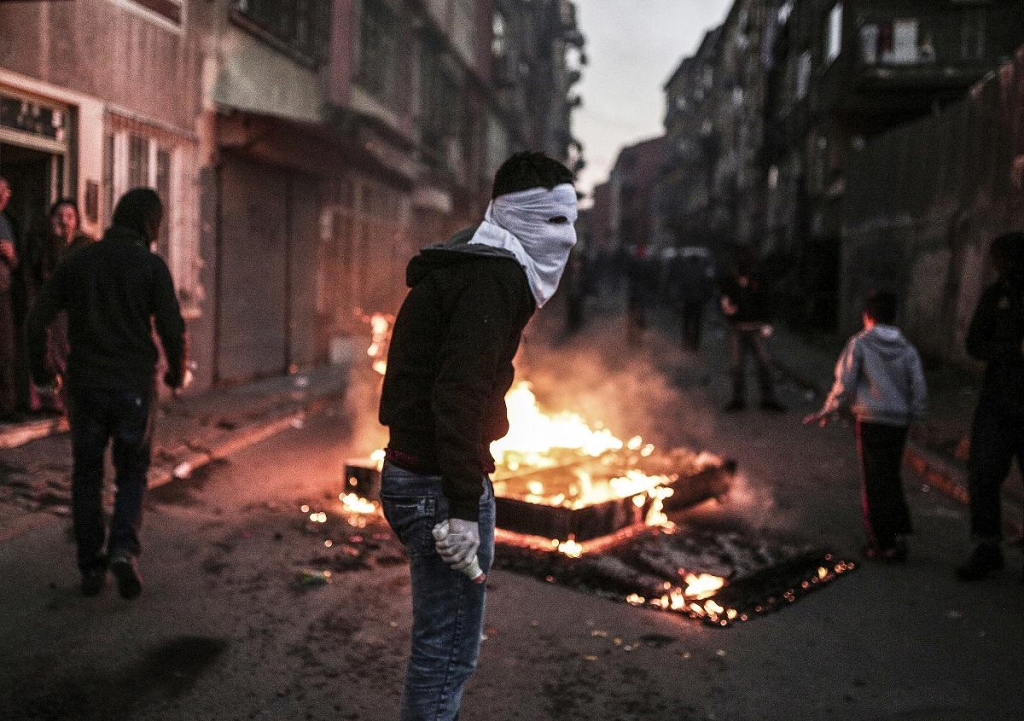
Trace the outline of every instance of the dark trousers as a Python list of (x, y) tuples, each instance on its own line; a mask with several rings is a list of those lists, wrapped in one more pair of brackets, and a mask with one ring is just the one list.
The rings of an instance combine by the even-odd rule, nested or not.
[(701, 301), (684, 301), (681, 313), (681, 340), (684, 348), (695, 351), (699, 349), (702, 325), (702, 319), (705, 303)]
[(12, 416), (16, 410), (17, 400), (17, 371), (19, 346), (14, 312), (10, 292), (0, 292), (0, 418)]
[(878, 548), (887, 549), (894, 548), (897, 536), (912, 533), (912, 525), (901, 476), (901, 467), (908, 431), (908, 427), (865, 422), (857, 420), (856, 429), (862, 476), (862, 507), (865, 530), (869, 543)]
[(1001, 488), (1010, 471), (1013, 459), (1017, 457), (1018, 467), (1024, 472), (1024, 414), (1007, 412), (997, 407), (989, 401), (983, 400), (978, 405), (972, 427), (970, 457), (968, 462), (972, 535), (982, 541), (998, 541), (1002, 539)]
[(756, 360), (762, 403), (776, 402), (771, 361), (764, 338), (759, 330), (732, 329), (730, 336), (730, 361), (733, 380), (733, 401), (743, 403), (746, 395), (746, 361), (749, 354)]
[(107, 445), (112, 439), (112, 458), (115, 471), (115, 506), (107, 547), (108, 555), (120, 552), (135, 556), (140, 553), (139, 533), (142, 517), (142, 508), (151, 456), (151, 394), (103, 389), (72, 389), (70, 396), (70, 421), (73, 458), (72, 487), (72, 514), (80, 570), (85, 571), (102, 565), (105, 530), (102, 506), (104, 459)]

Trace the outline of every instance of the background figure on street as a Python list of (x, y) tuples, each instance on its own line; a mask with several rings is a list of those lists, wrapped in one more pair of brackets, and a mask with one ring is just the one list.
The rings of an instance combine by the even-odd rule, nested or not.
[(1024, 232), (1004, 234), (993, 241), (989, 253), (1000, 277), (984, 291), (974, 314), (966, 340), (966, 348), (970, 355), (986, 364), (980, 395), (971, 431), (970, 454), (968, 461), (972, 534), (977, 544), (970, 556), (957, 570), (958, 578), (965, 581), (980, 580), (1003, 568), (1004, 560), (1000, 544), (1002, 540), (1001, 489), (1016, 456), (1019, 469), (1024, 470)]
[(565, 330), (567, 334), (574, 334), (582, 328), (584, 321), (586, 299), (589, 283), (589, 266), (585, 253), (577, 251), (571, 252), (560, 287), (565, 296), (566, 318)]
[[(386, 518), (409, 552), (413, 610), (412, 644), (401, 708), (402, 721), (448, 721), (458, 718), (464, 685), (476, 667), (483, 627), (486, 587), (462, 573), (478, 555), (483, 573), (488, 573), (494, 553), (495, 501), (489, 474), (495, 468), (488, 446), (509, 431), (504, 397), (514, 377), (513, 362), (526, 322), (555, 292), (576, 239), (577, 199), (571, 171), (541, 153), (521, 152), (506, 160), (495, 175), (491, 202), (481, 225), (461, 231), (444, 243), (426, 248), (408, 264), (407, 279), (410, 290), (395, 321), (378, 418), (391, 432), (382, 476), (381, 499)], [(436, 542), (431, 529), (447, 520), (450, 533)]]
[[(71, 198), (62, 198), (52, 205), (47, 218), (46, 235), (38, 239), (33, 248), (28, 262), (30, 305), (38, 291), (50, 278), (61, 260), (68, 254), (92, 243), (94, 239), (81, 232), (80, 214), (76, 201)], [(61, 311), (50, 328), (49, 343), (49, 362), (58, 376), (65, 377), (67, 370), (67, 358), (70, 348), (67, 327), (67, 316), (65, 311)], [(62, 386), (57, 394), (42, 398), (30, 387), (30, 410), (61, 413), (67, 413), (67, 386)]]
[(714, 294), (713, 277), (708, 259), (694, 248), (684, 248), (672, 261), (668, 279), (670, 301), (676, 306), (681, 317), (681, 341), (683, 349), (694, 352), (699, 351), (704, 310), (708, 302)]
[(805, 417), (804, 422), (825, 425), (833, 414), (842, 411), (851, 412), (855, 419), (862, 478), (862, 507), (867, 543), (863, 552), (868, 558), (897, 562), (907, 560), (907, 547), (903, 536), (912, 533), (912, 525), (901, 476), (902, 461), (910, 423), (924, 419), (927, 407), (927, 391), (920, 354), (895, 325), (897, 302), (895, 294), (879, 291), (867, 296), (862, 309), (863, 330), (848, 341), (836, 364), (834, 384), (821, 410)]
[(5, 212), (12, 194), (12, 190), (8, 181), (0, 176), (0, 422), (14, 422), (20, 419), (17, 413), (17, 363), (20, 346), (17, 330), (16, 296), (20, 266), (20, 259), (17, 251), (18, 245), (12, 224)]
[[(154, 325), (169, 366), (163, 381), (174, 390), (185, 382), (186, 354), (185, 327), (168, 267), (149, 247), (157, 238), (162, 216), (162, 203), (153, 189), (137, 188), (126, 193), (115, 206), (112, 224), (101, 240), (67, 255), (41, 290), (27, 320), (27, 339), (32, 379), (42, 393), (55, 391), (61, 380), (49, 363), (47, 329), (62, 310), (66, 311), (70, 344), (67, 378), (73, 460), (72, 483), (72, 512), (83, 595), (95, 595), (103, 588), (108, 564), (123, 598), (136, 598), (143, 587), (135, 563), (141, 549), (139, 536), (143, 502), (151, 456), (152, 406), (155, 397), (154, 376), (158, 353), (153, 337)], [(116, 493), (114, 511), (104, 557), (105, 530), (102, 501), (105, 450), (112, 438)]]
[(657, 264), (646, 245), (641, 245), (626, 256), (627, 300), (627, 341), (632, 344), (641, 342), (648, 323), (648, 315), (657, 292), (658, 283)]
[(753, 253), (748, 248), (740, 248), (737, 252), (737, 274), (723, 280), (720, 285), (720, 303), (730, 332), (729, 336), (731, 372), (733, 384), (731, 402), (724, 408), (728, 412), (740, 411), (746, 408), (746, 364), (748, 355), (752, 355), (756, 361), (761, 393), (761, 409), (775, 412), (784, 412), (785, 408), (779, 402), (775, 393), (772, 362), (768, 352), (766, 341), (772, 332), (772, 310), (769, 296), (760, 278), (753, 271)]

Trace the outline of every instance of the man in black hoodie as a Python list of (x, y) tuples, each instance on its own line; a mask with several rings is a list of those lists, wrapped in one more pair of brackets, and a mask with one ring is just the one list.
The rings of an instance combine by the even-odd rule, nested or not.
[[(154, 190), (139, 187), (126, 193), (116, 205), (111, 226), (101, 240), (65, 257), (41, 291), (29, 315), (26, 331), (32, 377), (36, 386), (52, 393), (62, 381), (48, 362), (47, 329), (61, 310), (66, 310), (70, 350), (66, 364), (73, 460), (72, 487), (73, 522), (84, 595), (94, 595), (102, 589), (108, 564), (122, 598), (137, 598), (143, 587), (134, 561), (140, 552), (139, 532), (151, 452), (151, 411), (155, 389), (154, 375), (159, 353), (152, 337), (155, 326), (169, 366), (163, 381), (171, 388), (180, 388), (185, 380), (186, 346), (185, 328), (168, 268), (149, 248), (158, 237), (163, 205)], [(101, 499), (106, 445), (112, 440), (115, 471), (116, 499), (105, 557), (103, 553), (105, 530)]]
[(965, 581), (980, 580), (1004, 568), (1004, 559), (1000, 545), (1002, 538), (1001, 489), (1016, 456), (1019, 468), (1024, 472), (1024, 232), (1003, 234), (992, 242), (990, 253), (999, 277), (982, 295), (971, 323), (966, 340), (967, 351), (974, 358), (986, 364), (980, 395), (971, 431), (970, 457), (968, 461), (972, 534), (977, 544), (971, 555), (956, 571), (959, 579)]
[(513, 361), (526, 322), (554, 294), (575, 240), (577, 201), (570, 170), (540, 153), (516, 153), (499, 168), (494, 180), (493, 197), (482, 224), (456, 234), (448, 242), (426, 248), (408, 265), (407, 280), (410, 290), (395, 321), (380, 405), (380, 421), (391, 430), (380, 491), (385, 516), (410, 553), (413, 609), (412, 646), (402, 703), (402, 721), (458, 719), (463, 686), (475, 668), (483, 625), (486, 573), (493, 557), (495, 519), (493, 490), (488, 474), (495, 469), (488, 445), (506, 434), (509, 427), (504, 399), (514, 377)]

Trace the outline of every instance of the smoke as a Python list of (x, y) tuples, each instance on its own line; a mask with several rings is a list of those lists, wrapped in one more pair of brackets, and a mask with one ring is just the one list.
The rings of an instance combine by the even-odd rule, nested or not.
[(382, 377), (377, 373), (370, 371), (370, 360), (357, 359), (350, 369), (349, 386), (346, 393), (345, 412), (346, 420), (352, 430), (348, 444), (354, 455), (367, 456), (374, 451), (383, 448), (387, 442), (387, 429), (377, 421), (380, 396), (380, 388)]
[(716, 434), (716, 418), (708, 392), (710, 377), (701, 367), (699, 359), (686, 354), (661, 333), (651, 330), (646, 332), (641, 345), (627, 342), (624, 321), (621, 316), (607, 317), (588, 326), (582, 333), (560, 342), (556, 334), (560, 318), (555, 314), (553, 320), (540, 318), (528, 328), (520, 354), (516, 361), (517, 379), (530, 381), (543, 409), (548, 412), (569, 411), (577, 413), (593, 426), (604, 425), (620, 438), (627, 439), (637, 435), (663, 449), (682, 445), (697, 450), (706, 449)]

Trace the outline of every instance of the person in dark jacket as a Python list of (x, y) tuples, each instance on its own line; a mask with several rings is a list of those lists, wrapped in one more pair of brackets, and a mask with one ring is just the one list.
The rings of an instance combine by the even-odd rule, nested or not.
[[(180, 388), (185, 381), (186, 347), (185, 326), (166, 263), (149, 249), (157, 237), (162, 217), (162, 204), (155, 191), (141, 187), (125, 193), (115, 208), (111, 226), (100, 241), (67, 255), (41, 290), (30, 312), (26, 332), (32, 378), (37, 387), (53, 392), (62, 380), (47, 361), (47, 329), (61, 310), (66, 311), (70, 351), (66, 362), (73, 461), (72, 482), (73, 523), (84, 595), (95, 595), (103, 588), (108, 565), (123, 598), (136, 598), (143, 588), (135, 560), (141, 550), (139, 535), (144, 494), (151, 457), (152, 406), (154, 399), (154, 373), (159, 354), (153, 338), (154, 325), (169, 366), (163, 381), (174, 390)], [(101, 498), (105, 448), (112, 439), (116, 497), (105, 557), (103, 553), (105, 530)]]
[(864, 300), (862, 317), (864, 329), (849, 340), (835, 366), (835, 381), (821, 410), (804, 418), (804, 423), (817, 423), (823, 427), (836, 412), (847, 411), (855, 417), (862, 481), (862, 510), (867, 543), (863, 551), (868, 558), (888, 562), (904, 562), (908, 554), (905, 537), (912, 532), (912, 523), (901, 476), (901, 468), (909, 427), (912, 422), (923, 420), (927, 409), (927, 390), (920, 354), (895, 325), (897, 306), (896, 295), (886, 291), (875, 291)]
[(668, 282), (670, 299), (680, 314), (681, 341), (683, 349), (692, 352), (698, 352), (700, 345), (703, 316), (706, 305), (714, 294), (713, 275), (707, 259), (698, 249), (688, 248), (681, 249), (670, 265)]
[(540, 153), (524, 152), (511, 156), (496, 172), (491, 203), (481, 225), (461, 231), (443, 244), (426, 247), (407, 268), (408, 293), (394, 323), (378, 419), (390, 432), (380, 494), (386, 518), (409, 552), (413, 603), (412, 647), (404, 687), (400, 719), (442, 721), (458, 718), (463, 686), (475, 668), (483, 625), (485, 587), (482, 582), (494, 556), (495, 501), (488, 473), (495, 469), (488, 445), (509, 432), (504, 396), (513, 382), (513, 362), (524, 328), (534, 312), (554, 294), (576, 239), (577, 198), (569, 169)]
[(786, 410), (778, 401), (775, 393), (772, 364), (766, 342), (772, 331), (770, 299), (761, 279), (753, 270), (753, 255), (749, 249), (741, 248), (737, 254), (737, 271), (735, 275), (724, 279), (720, 285), (720, 303), (730, 334), (730, 368), (733, 382), (732, 399), (725, 409), (728, 412), (742, 411), (746, 406), (746, 360), (748, 355), (753, 355), (757, 365), (761, 396), (761, 409), (781, 413)]
[(16, 298), (20, 264), (17, 240), (12, 223), (5, 212), (12, 195), (10, 183), (0, 175), (0, 423), (20, 421), (21, 417), (17, 410), (17, 370), (20, 347), (17, 331), (18, 319)]
[[(52, 276), (57, 266), (66, 255), (96, 241), (81, 231), (80, 213), (76, 201), (71, 198), (61, 198), (51, 206), (48, 218), (46, 235), (38, 240), (28, 261), (30, 306), (34, 295)], [(68, 354), (70, 349), (68, 337), (66, 313), (62, 311), (50, 328), (49, 347), (50, 362), (55, 372), (61, 376), (66, 375)], [(41, 398), (30, 388), (29, 410), (64, 414), (67, 410), (67, 388), (62, 386), (59, 392), (48, 398)]]
[(1005, 563), (1002, 551), (1001, 487), (1009, 473), (1015, 456), (1019, 467), (1024, 471), (1024, 233), (1017, 232), (1002, 235), (993, 241), (989, 252), (999, 276), (997, 281), (983, 292), (968, 331), (966, 346), (969, 355), (986, 364), (979, 400), (972, 426), (968, 466), (972, 533), (977, 545), (967, 560), (956, 569), (958, 579), (966, 581), (981, 580), (1002, 569)]

